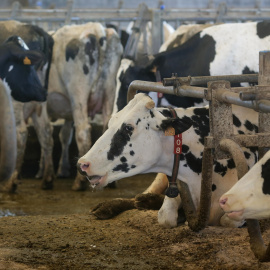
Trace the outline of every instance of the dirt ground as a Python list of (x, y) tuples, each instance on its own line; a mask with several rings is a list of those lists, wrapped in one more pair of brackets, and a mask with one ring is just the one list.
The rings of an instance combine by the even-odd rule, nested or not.
[[(218, 227), (209, 227), (198, 233), (192, 231), (185, 225), (172, 229), (165, 229), (160, 227), (157, 222), (157, 211), (151, 210), (129, 210), (110, 220), (97, 220), (94, 216), (87, 214), (21, 216), (0, 218), (0, 269), (10, 270), (31, 269), (126, 269), (169, 269), (270, 269), (270, 263), (261, 263), (257, 261), (249, 247), (249, 238), (246, 228), (233, 229)], [(270, 231), (266, 230), (263, 237), (268, 244), (270, 240)]]
[[(4, 213), (0, 219), (0, 270), (31, 270), (35, 269), (66, 270), (118, 269), (139, 270), (162, 269), (166, 270), (175, 269), (228, 269), (232, 270), (239, 269), (270, 269), (270, 262), (261, 263), (255, 257), (249, 246), (249, 236), (246, 228), (233, 229), (218, 227), (208, 227), (200, 232), (192, 232), (186, 224), (173, 229), (165, 229), (159, 226), (157, 220), (157, 211), (151, 210), (129, 210), (109, 220), (97, 220), (95, 216), (89, 214), (89, 209), (100, 202), (118, 197), (132, 198), (145, 189), (152, 180), (142, 179), (140, 176), (129, 181), (120, 181), (116, 189), (111, 190), (107, 189), (99, 193), (90, 191), (80, 192), (71, 191), (72, 182), (65, 179), (56, 181), (54, 190), (48, 191), (40, 190), (40, 183), (37, 179), (23, 180), (16, 194), (10, 195), (0, 194), (0, 214)], [(31, 156), (24, 167), (24, 175), (33, 177), (32, 169), (37, 167), (37, 161), (33, 162), (40, 154), (35, 152), (38, 148), (33, 146), (37, 139), (30, 134), (31, 150)], [(268, 226), (264, 226), (263, 237), (267, 245), (270, 241), (270, 221)], [(8, 212), (17, 216), (5, 216)]]

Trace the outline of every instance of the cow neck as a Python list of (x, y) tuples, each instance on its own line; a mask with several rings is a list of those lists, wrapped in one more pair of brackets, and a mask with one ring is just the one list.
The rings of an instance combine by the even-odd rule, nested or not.
[[(176, 181), (178, 174), (180, 162), (180, 155), (182, 151), (182, 134), (177, 134), (179, 135), (173, 134), (174, 138), (174, 162), (173, 166), (172, 175), (171, 177), (168, 177), (169, 181), (169, 186), (166, 191), (165, 194), (167, 196), (171, 198), (174, 198), (178, 196), (179, 192)], [(174, 109), (169, 107), (172, 117), (176, 119), (177, 115)]]

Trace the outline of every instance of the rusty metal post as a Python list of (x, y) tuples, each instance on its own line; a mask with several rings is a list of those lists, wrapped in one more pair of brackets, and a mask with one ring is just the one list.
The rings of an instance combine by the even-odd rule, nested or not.
[(182, 201), (184, 211), (188, 222), (188, 226), (194, 231), (199, 231), (203, 229), (207, 226), (210, 214), (211, 201), (212, 189), (212, 183), (213, 161), (212, 148), (204, 148), (203, 156), (202, 169), (201, 191), (200, 196), (200, 205), (198, 211), (196, 211), (189, 189), (187, 184), (181, 181), (180, 182), (180, 186), (179, 190)]

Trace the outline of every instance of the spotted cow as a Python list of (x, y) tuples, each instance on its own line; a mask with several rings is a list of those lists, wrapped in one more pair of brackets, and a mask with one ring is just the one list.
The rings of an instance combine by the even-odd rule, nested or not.
[[(102, 113), (104, 129), (105, 129), (112, 112), (115, 89), (115, 81), (116, 75), (123, 49), (118, 36), (114, 29), (104, 27), (99, 23), (94, 23), (90, 22), (82, 25), (67, 25), (57, 30), (53, 35), (54, 43), (51, 67), (49, 75), (47, 108), (49, 116), (52, 121), (62, 118), (65, 122), (60, 132), (60, 139), (62, 146), (62, 153), (57, 174), (59, 176), (68, 176), (70, 165), (68, 155), (68, 147), (70, 143), (73, 129), (73, 121), (75, 128), (75, 138), (80, 156), (87, 151), (91, 145), (91, 125), (88, 118), (93, 118), (97, 113)], [(86, 189), (85, 180), (79, 174), (76, 178), (73, 189), (77, 190)], [(48, 118), (46, 121), (46, 132), (50, 132)], [(51, 141), (47, 141), (47, 147), (52, 147)], [(51, 187), (51, 183), (47, 182), (45, 186)]]
[(268, 151), (263, 158), (258, 161), (249, 171), (246, 175), (245, 175), (228, 191), (220, 198), (220, 205), (223, 210), (227, 213), (228, 217), (234, 220), (253, 219), (265, 219), (270, 217), (270, 151)]
[[(117, 80), (118, 85), (115, 98), (114, 112), (121, 110), (126, 104), (127, 93), (129, 85), (133, 80), (156, 81), (171, 77), (173, 72), (182, 77), (190, 76), (229, 75), (238, 74), (257, 73), (259, 68), (258, 57), (259, 50), (270, 50), (270, 21), (261, 21), (263, 22), (232, 23), (216, 25), (206, 28), (193, 36), (183, 44), (170, 50), (159, 53), (153, 56), (153, 58), (145, 64), (138, 62), (132, 62), (128, 60), (122, 60), (121, 67), (118, 72)], [(154, 99), (155, 103), (165, 107), (169, 104), (172, 106), (185, 108), (201, 104), (202, 100), (200, 99), (178, 97), (170, 95), (164, 94), (162, 99), (158, 100), (157, 95)]]
[(37, 51), (29, 50), (24, 41), (18, 36), (12, 36), (0, 45), (0, 84), (1, 88), (0, 109), (1, 120), (0, 129), (0, 181), (6, 181), (11, 175), (15, 168), (17, 156), (16, 131), (14, 112), (12, 101), (12, 98), (18, 102), (28, 102), (32, 100), (39, 101), (46, 101), (47, 91), (43, 88), (35, 70), (34, 65), (39, 64), (43, 61), (44, 55)]
[[(16, 168), (4, 189), (11, 192), (15, 190), (18, 176), (23, 162), (24, 153), (28, 132), (26, 122), (31, 115), (33, 124), (37, 132), (41, 131), (38, 137), (41, 147), (42, 155), (46, 161), (44, 176), (49, 178), (54, 177), (54, 171), (52, 159), (52, 153), (46, 143), (51, 137), (46, 137), (46, 133), (43, 126), (40, 127), (41, 120), (47, 113), (46, 106), (46, 102), (29, 102), (23, 103), (14, 99), (13, 102), (14, 112), (16, 120), (17, 134), (17, 151), (18, 153), (16, 163)], [(12, 20), (8, 21), (0, 21), (0, 43), (4, 42), (9, 36), (18, 35), (24, 40), (28, 48), (43, 54), (42, 60), (34, 64), (38, 78), (46, 90), (46, 98), (40, 99), (31, 99), (38, 101), (45, 101), (47, 96), (48, 77), (53, 45), (53, 38), (40, 27)], [(29, 87), (27, 91), (33, 91), (34, 87)], [(12, 78), (13, 83), (16, 82), (17, 78)]]
[[(160, 172), (171, 176), (174, 156), (173, 151), (173, 136), (165, 136), (165, 131), (168, 127), (172, 127), (176, 130), (176, 134), (183, 133), (183, 151), (180, 157), (180, 166), (177, 178), (187, 183), (191, 192), (194, 204), (198, 208), (202, 167), (202, 156), (204, 145), (204, 137), (209, 135), (209, 106), (204, 107), (176, 108), (177, 118), (173, 118), (168, 108), (156, 107), (152, 99), (145, 94), (139, 93), (128, 104), (124, 109), (113, 115), (109, 123), (109, 128), (99, 139), (87, 153), (79, 159), (78, 164), (79, 170), (86, 175), (92, 185), (102, 187), (116, 180), (138, 174), (153, 172)], [(209, 225), (225, 225), (230, 222), (226, 216), (222, 217), (223, 213), (219, 206), (219, 197), (237, 181), (237, 174), (233, 160), (219, 160), (214, 163), (213, 170), (213, 192)], [(257, 131), (257, 113), (250, 109), (234, 107), (234, 132), (250, 134)], [(159, 223), (167, 227), (175, 227), (177, 223), (177, 212), (182, 203), (179, 196), (175, 199), (171, 199), (165, 196), (164, 204), (159, 211)], [(250, 167), (257, 161), (256, 151), (252, 149), (244, 149)], [(168, 182), (164, 181), (163, 189), (167, 188)], [(149, 188), (147, 192), (152, 192)]]

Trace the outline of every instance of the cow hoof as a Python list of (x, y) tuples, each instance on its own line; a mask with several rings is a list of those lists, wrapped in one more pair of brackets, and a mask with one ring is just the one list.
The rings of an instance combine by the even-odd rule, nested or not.
[(136, 195), (135, 200), (135, 207), (138, 209), (159, 210), (160, 209), (163, 203), (164, 197), (165, 196), (161, 194), (149, 193), (142, 193), (144, 194), (140, 194)]
[(17, 189), (18, 186), (17, 183), (9, 183), (5, 184), (1, 189), (1, 192), (8, 193), (15, 193)]
[(91, 214), (95, 216), (99, 219), (105, 220), (103, 219), (109, 219), (114, 217), (123, 212), (127, 210), (135, 209), (134, 200), (132, 199), (115, 199), (113, 200), (107, 201), (100, 203), (96, 206), (90, 210), (90, 214)]
[(42, 188), (44, 190), (52, 190), (54, 185), (53, 182), (54, 181), (45, 181), (43, 182), (42, 183), (41, 189)]
[(76, 181), (76, 179), (72, 187), (72, 190), (77, 191), (84, 191), (88, 189), (89, 183), (90, 182), (83, 180), (84, 181), (80, 181), (82, 180)]

